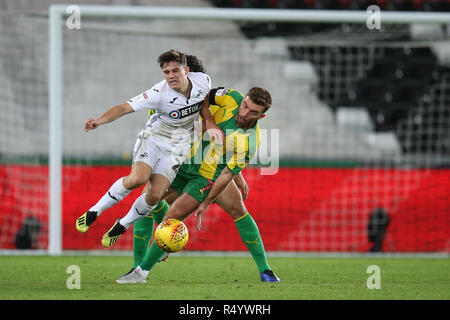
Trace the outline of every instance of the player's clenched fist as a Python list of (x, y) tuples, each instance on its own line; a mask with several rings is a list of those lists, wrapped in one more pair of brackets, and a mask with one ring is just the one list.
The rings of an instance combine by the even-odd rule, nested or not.
[(85, 121), (85, 130), (86, 132), (90, 130), (96, 129), (99, 125), (99, 122), (95, 119), (91, 118)]

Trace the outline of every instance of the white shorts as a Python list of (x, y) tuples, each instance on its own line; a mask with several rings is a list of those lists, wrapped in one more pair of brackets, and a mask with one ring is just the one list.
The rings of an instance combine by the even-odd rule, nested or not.
[(133, 155), (133, 163), (138, 162), (143, 162), (149, 165), (152, 169), (152, 174), (160, 174), (166, 177), (172, 183), (180, 167), (183, 163), (190, 148), (189, 142), (187, 143), (175, 143), (167, 138), (161, 137), (144, 130), (142, 130), (138, 135), (135, 145)]

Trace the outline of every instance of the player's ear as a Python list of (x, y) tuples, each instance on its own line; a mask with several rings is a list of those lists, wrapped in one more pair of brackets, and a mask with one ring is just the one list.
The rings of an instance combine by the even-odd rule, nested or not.
[(261, 119), (265, 117), (265, 114), (264, 113), (262, 114), (257, 118), (260, 119)]
[(185, 71), (186, 76), (190, 71), (190, 67), (188, 66), (186, 66), (184, 67)]

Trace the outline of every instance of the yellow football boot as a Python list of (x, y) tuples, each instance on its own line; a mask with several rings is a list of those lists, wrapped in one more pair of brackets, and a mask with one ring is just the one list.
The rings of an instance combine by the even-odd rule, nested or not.
[(87, 211), (87, 212), (80, 216), (76, 221), (76, 228), (79, 232), (84, 233), (85, 233), (96, 219), (97, 217), (97, 212), (93, 211)]
[(118, 219), (108, 232), (104, 234), (101, 242), (103, 246), (107, 248), (108, 247), (112, 246), (118, 240), (119, 236), (125, 232), (126, 228), (119, 223), (120, 219)]

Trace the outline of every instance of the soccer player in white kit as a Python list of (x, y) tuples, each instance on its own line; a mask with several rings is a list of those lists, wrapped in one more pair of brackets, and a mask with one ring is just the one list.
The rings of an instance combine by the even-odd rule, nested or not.
[(145, 129), (140, 132), (134, 148), (133, 163), (130, 174), (117, 180), (97, 203), (76, 220), (76, 227), (79, 232), (85, 233), (100, 214), (120, 201), (132, 191), (150, 181), (151, 189), (136, 199), (127, 215), (117, 220), (113, 227), (103, 235), (102, 243), (105, 248), (113, 245), (118, 238), (131, 224), (150, 213), (156, 206), (171, 183), (189, 151), (193, 135), (194, 123), (200, 113), (203, 118), (207, 120), (207, 130), (216, 129), (217, 134), (210, 134), (220, 143), (221, 137), (209, 110), (201, 108), (205, 97), (211, 89), (211, 80), (207, 74), (199, 72), (189, 72), (185, 54), (175, 50), (171, 50), (159, 55), (158, 60), (165, 79), (143, 93), (118, 106), (114, 106), (97, 119), (88, 119), (85, 123), (85, 130), (89, 131), (103, 124), (111, 122), (126, 114), (141, 110), (155, 109), (155, 113), (149, 117)]

